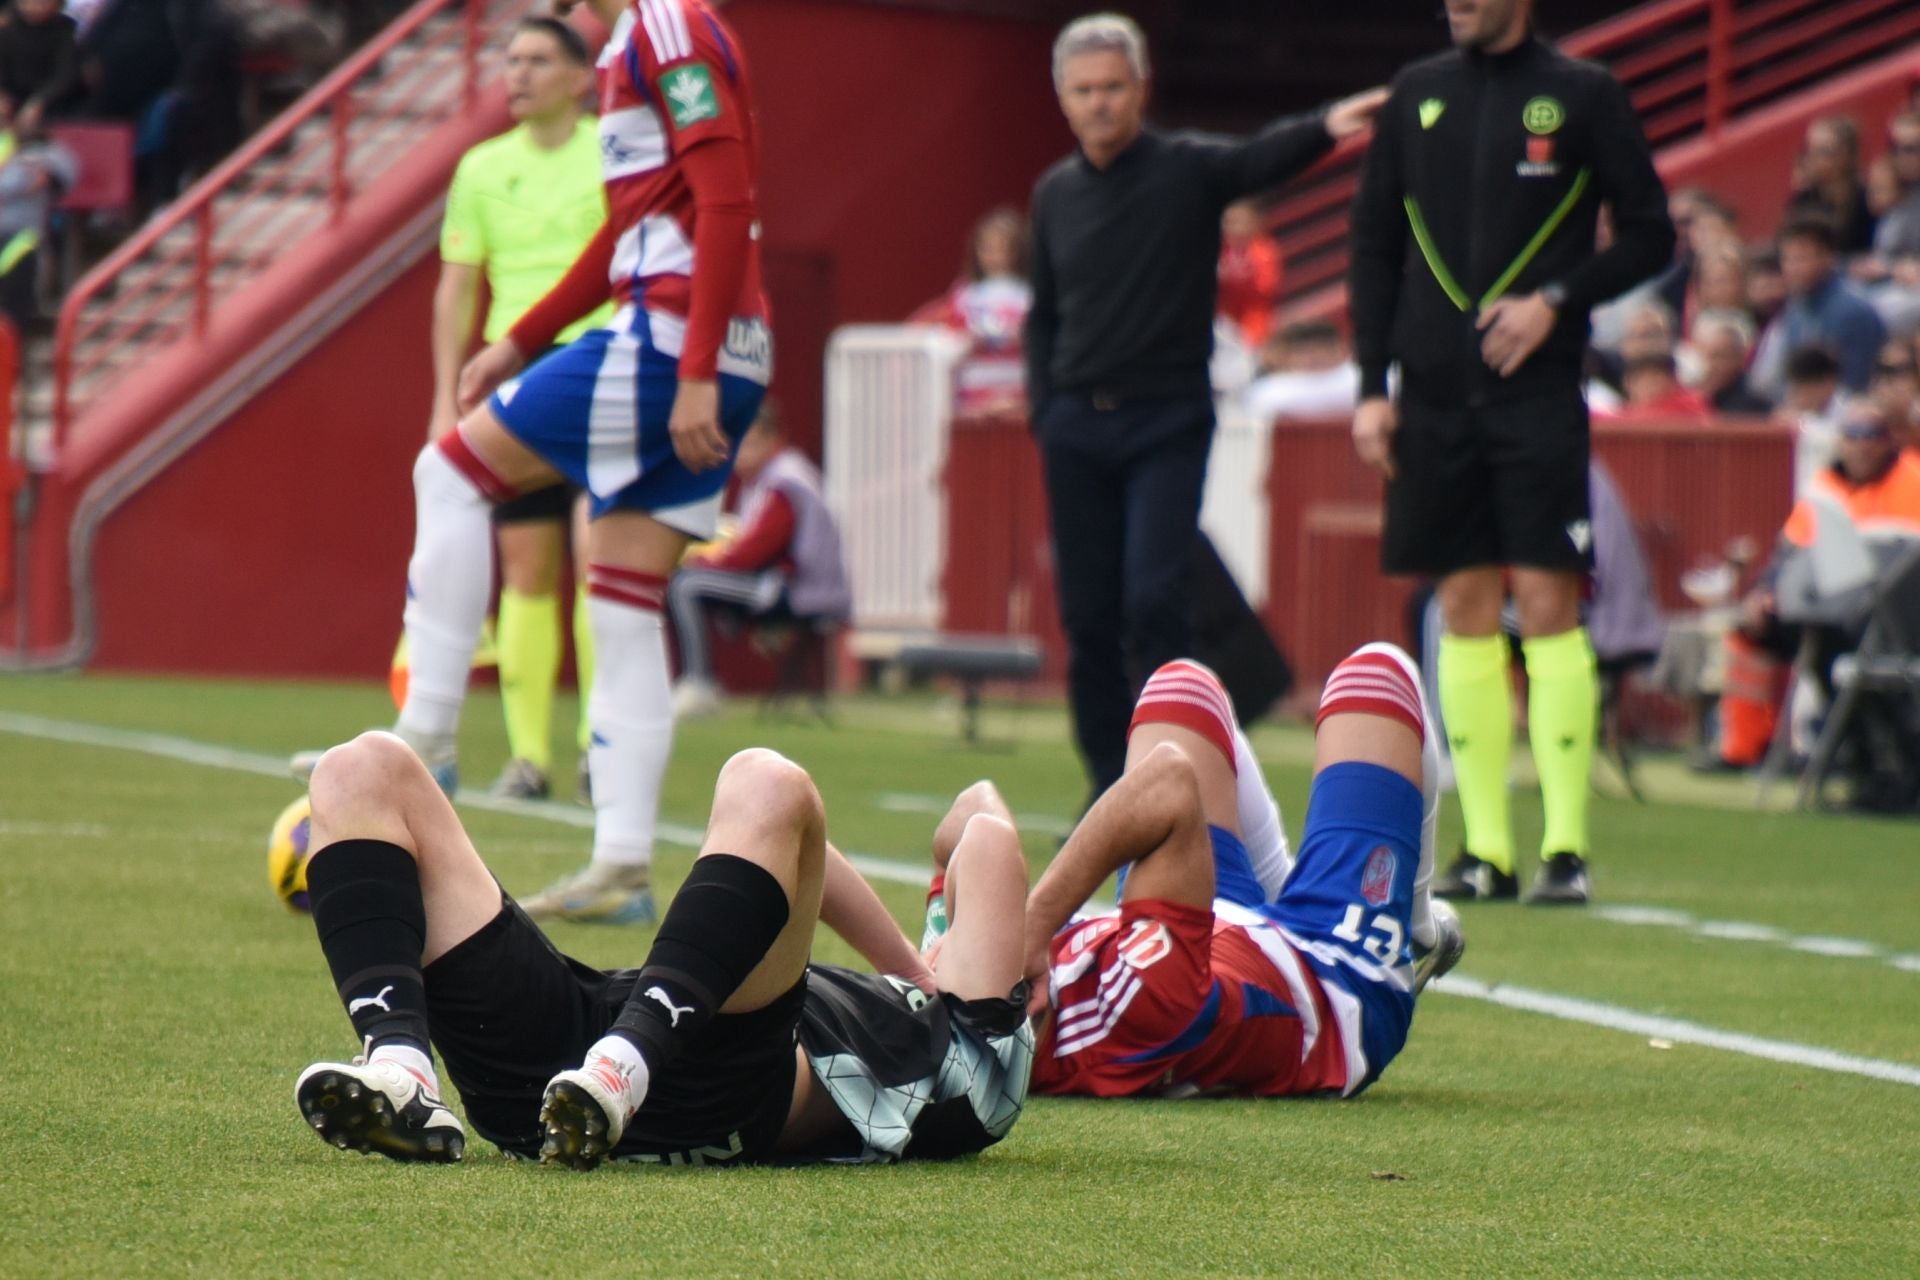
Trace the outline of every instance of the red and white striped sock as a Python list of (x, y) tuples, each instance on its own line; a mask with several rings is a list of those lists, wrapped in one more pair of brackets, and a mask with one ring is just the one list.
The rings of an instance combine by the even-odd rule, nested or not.
[(457, 728), (473, 655), (484, 621), (491, 588), (493, 543), (490, 506), (512, 493), (455, 431), (428, 445), (417, 458), (413, 473), (416, 503), (416, 538), (408, 569), (407, 598), (404, 613), (410, 668), (407, 696), (399, 717), (399, 729), (413, 741), (448, 740)]
[(1330, 716), (1344, 714), (1368, 714), (1394, 719), (1412, 730), (1425, 743), (1426, 727), (1418, 683), (1407, 669), (1380, 648), (1372, 647), (1352, 654), (1337, 665), (1325, 684), (1316, 718), (1316, 727)]
[(1237, 769), (1234, 735), (1235, 721), (1230, 700), (1218, 677), (1205, 665), (1183, 658), (1162, 665), (1145, 684), (1136, 703), (1128, 735), (1145, 723), (1169, 723), (1199, 734), (1220, 750), (1230, 768)]
[(595, 814), (594, 863), (617, 865), (647, 865), (651, 860), (662, 782), (671, 751), (673, 724), (668, 666), (661, 609), (667, 583), (661, 576), (595, 563), (588, 569), (588, 608), (597, 661), (589, 702), (590, 745), (589, 756)]

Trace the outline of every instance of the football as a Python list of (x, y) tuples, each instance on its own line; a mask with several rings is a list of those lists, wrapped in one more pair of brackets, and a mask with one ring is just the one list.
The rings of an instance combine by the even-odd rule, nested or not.
[(310, 910), (306, 876), (309, 842), (311, 807), (309, 798), (304, 794), (284, 809), (274, 822), (268, 839), (267, 866), (270, 883), (280, 900), (290, 911), (303, 912)]

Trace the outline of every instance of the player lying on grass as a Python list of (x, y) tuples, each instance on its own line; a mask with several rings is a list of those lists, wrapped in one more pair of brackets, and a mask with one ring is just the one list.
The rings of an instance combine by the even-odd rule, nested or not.
[[(1418, 991), (1457, 962), (1465, 947), (1457, 915), (1429, 897), (1436, 796), (1434, 739), (1415, 666), (1401, 650), (1380, 643), (1344, 659), (1327, 681), (1316, 722), (1315, 774), (1301, 848), (1289, 869), (1278, 815), (1217, 677), (1196, 662), (1171, 662), (1144, 687), (1132, 718), (1125, 775), (1088, 812), (1027, 899), (1025, 966), (1038, 1035), (1032, 1086), (1036, 1092), (1109, 1096), (1210, 1092), (1253, 1095), (1356, 1094), (1376, 1079), (1404, 1044)], [(1075, 914), (1115, 870), (1123, 875), (1118, 915), (1083, 919)]]
[[(741, 751), (720, 770), (705, 842), (640, 968), (603, 972), (562, 955), (493, 879), (428, 770), (397, 736), (372, 732), (325, 753), (312, 778), (311, 906), (322, 949), (365, 1052), (352, 1063), (317, 1062), (298, 1077), (296, 1103), (323, 1141), (400, 1160), (455, 1161), (463, 1155), (465, 1130), (441, 1099), (428, 1046), (436, 1047), (475, 1131), (510, 1155), (590, 1169), (604, 1158), (683, 1163), (944, 1157), (982, 1150), (1005, 1136), (1021, 1112), (1033, 1052), (1020, 969), (1026, 865), (1012, 824), (982, 813), (942, 828), (937, 855), (945, 867), (953, 927), (932, 963), (924, 962), (866, 882), (826, 840), (823, 804), (805, 770), (770, 750)], [(808, 962), (817, 918), (843, 936), (883, 977)]]

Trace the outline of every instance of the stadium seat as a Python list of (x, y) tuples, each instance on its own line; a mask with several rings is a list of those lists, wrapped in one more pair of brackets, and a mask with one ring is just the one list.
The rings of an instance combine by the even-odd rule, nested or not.
[(78, 277), (80, 270), (82, 216), (95, 212), (130, 209), (134, 198), (134, 130), (129, 124), (101, 122), (60, 122), (49, 125), (50, 137), (74, 156), (78, 173), (75, 182), (56, 205), (63, 222), (59, 292), (64, 293)]

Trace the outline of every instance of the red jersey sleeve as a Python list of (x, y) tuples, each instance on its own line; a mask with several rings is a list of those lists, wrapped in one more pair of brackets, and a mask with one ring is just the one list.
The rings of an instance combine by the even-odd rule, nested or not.
[(634, 0), (636, 27), (633, 38), (637, 65), (631, 69), (645, 81), (636, 87), (658, 104), (675, 155), (704, 141), (723, 137), (745, 142), (750, 137), (746, 110), (738, 89), (739, 63), (728, 41), (700, 8), (677, 0)]
[(790, 499), (776, 491), (767, 495), (752, 519), (727, 545), (721, 553), (703, 562), (706, 567), (741, 572), (751, 572), (771, 567), (784, 558), (792, 540), (795, 524), (795, 514)]

